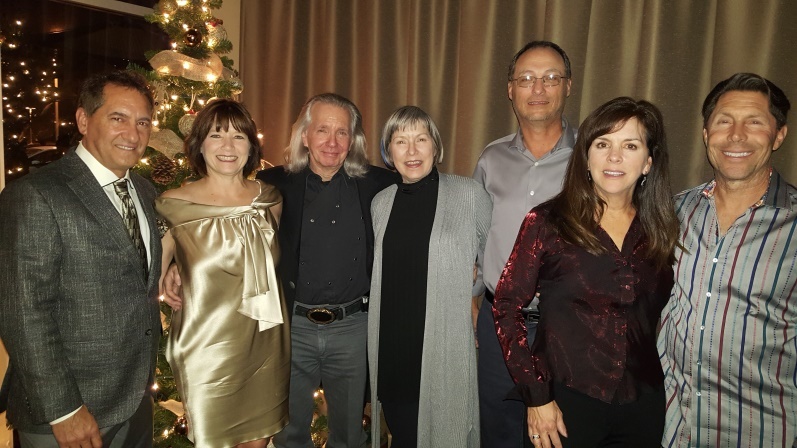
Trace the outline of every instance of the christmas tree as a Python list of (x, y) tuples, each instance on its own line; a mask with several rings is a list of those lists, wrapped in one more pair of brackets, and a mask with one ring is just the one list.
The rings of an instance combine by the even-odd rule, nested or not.
[(168, 35), (171, 41), (171, 49), (149, 52), (146, 56), (153, 70), (133, 65), (128, 68), (142, 73), (148, 80), (153, 90), (156, 103), (153, 132), (149, 144), (150, 148), (135, 169), (140, 174), (152, 180), (156, 187), (161, 191), (179, 186), (191, 174), (182, 152), (184, 139), (190, 131), (196, 112), (214, 98), (231, 98), (241, 93), (243, 87), (231, 59), (226, 56), (233, 48), (221, 20), (213, 16), (212, 11), (222, 6), (222, 0), (163, 0), (155, 5), (153, 14), (144, 18), (149, 22), (158, 24)]

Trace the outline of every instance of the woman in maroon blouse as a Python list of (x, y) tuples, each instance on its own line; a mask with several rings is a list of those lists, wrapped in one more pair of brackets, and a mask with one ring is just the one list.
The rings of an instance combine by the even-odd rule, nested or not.
[[(656, 324), (673, 287), (673, 255), (679, 228), (672, 201), (668, 172), (668, 159), (662, 115), (653, 104), (624, 97), (609, 101), (590, 114), (581, 126), (560, 195), (528, 212), (495, 292), (494, 316), (507, 366), (517, 385), (516, 389), (528, 407), (529, 434), (535, 447), (659, 447), (664, 423), (663, 375), (656, 348)], [(540, 321), (534, 343), (529, 348), (522, 311), (536, 293), (540, 292)]]

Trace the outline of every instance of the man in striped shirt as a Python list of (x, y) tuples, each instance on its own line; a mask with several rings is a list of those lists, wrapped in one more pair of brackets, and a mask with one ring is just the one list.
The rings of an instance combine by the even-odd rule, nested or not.
[(676, 195), (676, 207), (681, 222), (681, 249), (677, 249), (676, 281), (670, 303), (663, 312), (659, 346), (665, 377), (667, 409), (663, 447), (797, 447), (797, 241), (797, 191), (771, 167), (771, 154), (780, 147), (787, 133), (786, 118), (790, 103), (781, 89), (757, 74), (739, 73), (717, 84), (703, 103), (703, 138), (714, 173), (713, 181)]

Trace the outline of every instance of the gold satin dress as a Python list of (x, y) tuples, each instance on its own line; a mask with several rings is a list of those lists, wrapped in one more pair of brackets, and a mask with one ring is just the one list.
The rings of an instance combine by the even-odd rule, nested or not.
[(156, 199), (156, 209), (167, 222), (175, 242), (175, 258), (183, 285), (183, 305), (181, 310), (173, 313), (166, 354), (174, 373), (178, 390), (185, 406), (188, 423), (188, 437), (199, 447), (229, 447), (242, 442), (268, 437), (280, 431), (288, 423), (288, 399), (290, 368), (290, 335), (287, 312), (275, 269), (279, 254), (276, 231), (277, 223), (269, 208), (282, 202), (281, 194), (272, 186), (260, 183), (260, 193), (249, 206), (210, 206), (173, 198)]

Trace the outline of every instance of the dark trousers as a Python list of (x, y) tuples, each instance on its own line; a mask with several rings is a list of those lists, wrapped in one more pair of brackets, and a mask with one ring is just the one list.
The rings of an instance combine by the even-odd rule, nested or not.
[(289, 398), (289, 413), (290, 423), (273, 438), (276, 448), (313, 448), (310, 430), (315, 403), (312, 395), (322, 382), (328, 410), (328, 448), (364, 448), (366, 444), (366, 435), (362, 427), (365, 387), (367, 380), (367, 354), (366, 350), (368, 313), (363, 312), (350, 315), (326, 325), (313, 324), (306, 317), (294, 316), (291, 325), (291, 374)]
[(392, 439), (390, 444), (391, 448), (417, 448), (418, 444), (417, 442), (418, 414), (419, 404), (417, 401), (413, 402), (406, 402), (384, 401), (380, 400), (382, 406), (382, 410)]
[(622, 405), (606, 403), (556, 383), (554, 395), (557, 404), (560, 408), (569, 437), (561, 437), (563, 448), (598, 448), (611, 447), (660, 448), (665, 418), (665, 396), (664, 389), (642, 395), (637, 402)]
[[(477, 320), (477, 332), (479, 345), (478, 364), (478, 374), (481, 440), (481, 448), (520, 448), (531, 445), (527, 435), (526, 408), (523, 402), (506, 399), (507, 394), (513, 389), (514, 383), (507, 369), (495, 330), (491, 303), (485, 300), (480, 308)], [(533, 341), (537, 326), (529, 326), (529, 345)]]

